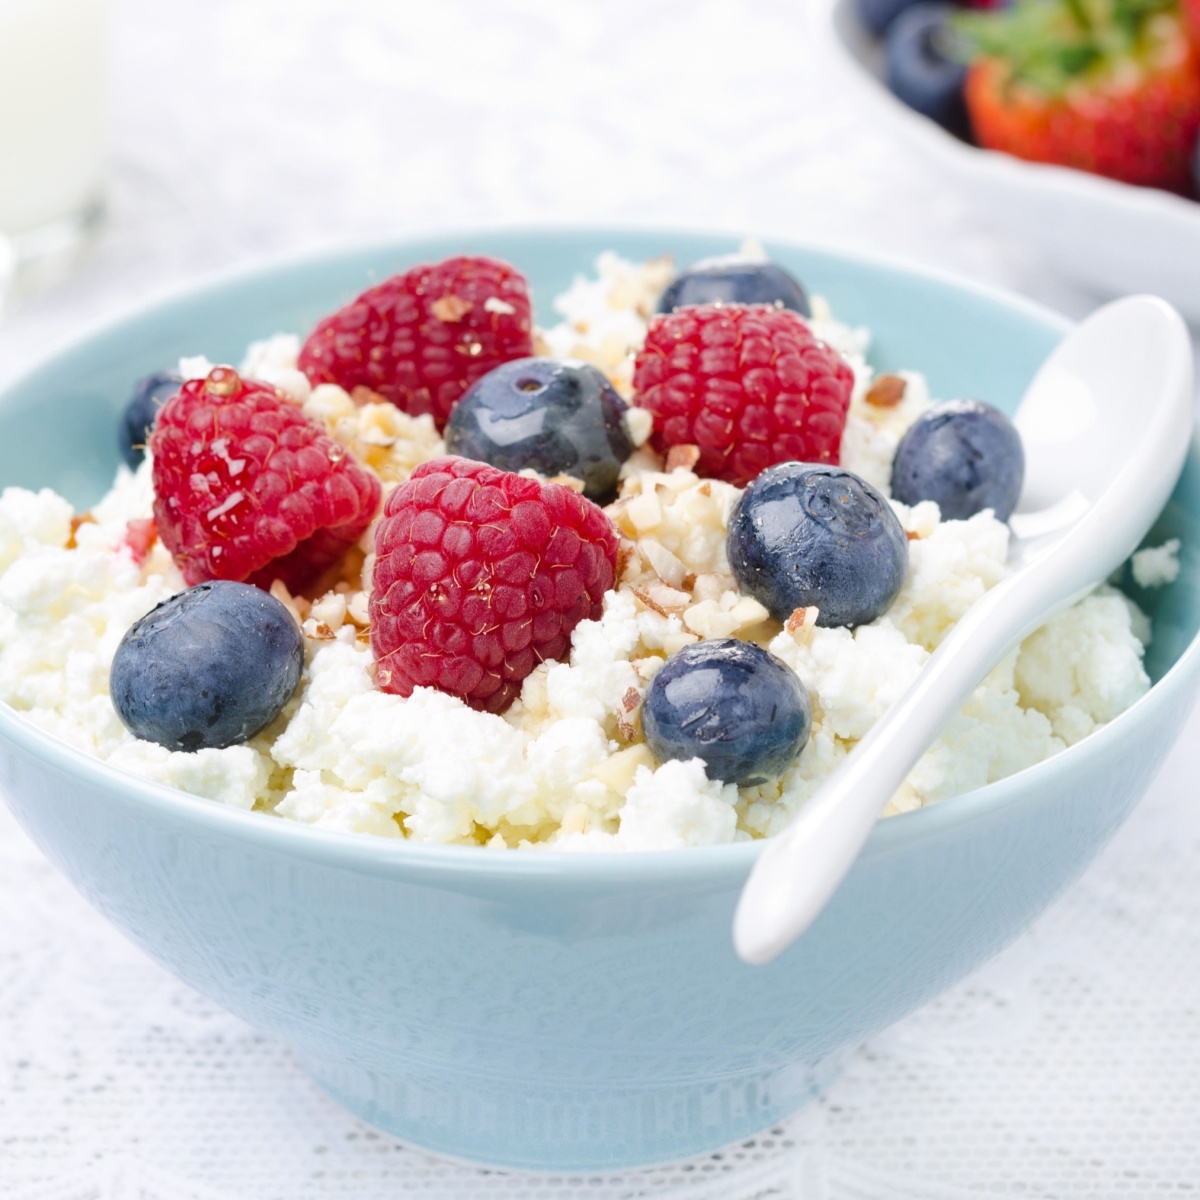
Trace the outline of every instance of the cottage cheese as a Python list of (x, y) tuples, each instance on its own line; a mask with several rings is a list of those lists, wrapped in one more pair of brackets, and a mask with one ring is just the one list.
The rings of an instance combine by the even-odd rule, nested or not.
[[(128, 522), (151, 514), (150, 464), (119, 472), (112, 491), (88, 514), (77, 514), (55, 493), (8, 488), (0, 499), (0, 697), (48, 732), (139, 776), (213, 800), (325, 828), (430, 842), (586, 850), (651, 850), (723, 843), (776, 834), (915, 677), (957, 619), (1006, 573), (1008, 529), (989, 514), (943, 523), (935, 504), (893, 505), (910, 538), (909, 578), (886, 615), (855, 630), (815, 627), (814, 612), (782, 629), (756, 600), (739, 595), (725, 554), (725, 533), (739, 489), (692, 474), (687, 456), (664, 463), (644, 448), (625, 465), (621, 494), (608, 512), (626, 538), (619, 577), (598, 619), (576, 627), (568, 661), (541, 663), (504, 716), (476, 713), (454, 698), (423, 688), (406, 700), (377, 691), (365, 626), (371, 563), (369, 532), (333, 590), (314, 601), (273, 589), (301, 621), (307, 637), (307, 666), (300, 690), (274, 723), (245, 745), (186, 754), (137, 740), (120, 724), (107, 695), (108, 668), (120, 639), (135, 620), (184, 584), (160, 543), (140, 563), (126, 540)], [(986, 678), (914, 768), (887, 810), (893, 813), (936, 802), (1019, 771), (1071, 745), (1133, 703), (1150, 685), (1141, 663), (1150, 623), (1124, 594), (1105, 586), (1037, 631)], [(640, 697), (667, 655), (702, 637), (754, 639), (793, 668), (809, 690), (813, 711), (812, 738), (790, 771), (777, 782), (744, 790), (708, 780), (699, 761), (656, 764), (640, 737)], [(250, 346), (242, 372), (272, 383), (392, 486), (444, 447), (429, 417), (410, 417), (377, 398), (310, 384), (296, 368), (299, 339), (281, 335)], [(593, 361), (629, 392), (631, 358), (672, 267), (667, 260), (638, 265), (604, 254), (593, 279), (579, 279), (555, 305), (563, 321), (538, 335), (547, 352)], [(930, 401), (922, 376), (905, 372), (899, 403), (873, 404), (867, 333), (838, 324), (817, 298), (811, 325), (848, 359), (856, 376), (841, 461), (887, 492), (896, 442)], [(1178, 541), (1134, 556), (1132, 574), (1142, 587), (1167, 584), (1178, 574)], [(212, 365), (198, 357), (180, 364), (185, 377), (203, 377)]]

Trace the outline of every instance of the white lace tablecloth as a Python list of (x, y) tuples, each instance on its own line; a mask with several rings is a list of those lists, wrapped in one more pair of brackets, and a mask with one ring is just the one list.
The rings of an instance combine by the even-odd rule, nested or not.
[[(476, 1172), (410, 1151), (348, 1117), (310, 1085), (288, 1053), (174, 981), (93, 914), (0, 809), (0, 1189), (4, 1200), (373, 1200), (401, 1196), (568, 1200), (584, 1197), (787, 1197), (793, 1200), (943, 1200), (1000, 1195), (1042, 1198), (1188, 1196), (1200, 1193), (1200, 807), (1196, 802), (1198, 717), (1140, 809), (1090, 871), (1024, 938), (975, 976), (862, 1049), (827, 1095), (781, 1129), (695, 1164), (600, 1178), (547, 1178)], [(0, 324), (0, 383), (96, 319), (215, 268), (340, 240), (501, 221), (565, 220), (680, 224), (867, 244), (1018, 289), (1077, 315), (1094, 304), (988, 226), (838, 102), (808, 52), (797, 2), (716, 0), (437, 0), (342, 0), (129, 0), (116, 8), (114, 155), (110, 221), (100, 246), (64, 283), (16, 301)]]

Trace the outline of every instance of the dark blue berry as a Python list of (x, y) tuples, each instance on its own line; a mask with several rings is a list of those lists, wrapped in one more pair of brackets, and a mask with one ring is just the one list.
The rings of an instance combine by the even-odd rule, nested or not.
[(882, 35), (896, 18), (919, 0), (856, 0), (855, 8), (860, 19), (875, 35)]
[(955, 11), (953, 5), (938, 3), (919, 3), (905, 10), (889, 25), (885, 45), (885, 70), (888, 87), (906, 105), (931, 119), (956, 136), (970, 141), (971, 135), (964, 94), (967, 65), (956, 56), (953, 34), (946, 18)]
[(604, 502), (614, 494), (621, 466), (634, 450), (624, 426), (625, 403), (602, 372), (586, 363), (536, 357), (508, 361), (477, 380), (454, 406), (445, 431), (447, 452), (513, 472), (531, 468), (546, 476), (566, 474), (582, 480), (587, 498)]
[(758, 785), (785, 773), (807, 742), (811, 727), (811, 706), (807, 692), (796, 675), (779, 659), (753, 643), (727, 638), (695, 642), (672, 655), (650, 682), (643, 701), (642, 718), (645, 742), (658, 761), (702, 759), (708, 778), (742, 786)]
[(149, 433), (153, 428), (159, 411), (169, 398), (178, 391), (183, 381), (179, 374), (165, 371), (154, 374), (139, 381), (121, 418), (120, 433), (120, 447), (123, 458), (131, 469), (136, 469), (143, 459)]
[(838, 467), (785, 462), (764, 470), (746, 489), (732, 514), (727, 541), (728, 558), (741, 590), (757, 598), (778, 621), (785, 621), (798, 608), (817, 606), (819, 626), (855, 626), (872, 621), (887, 609), (905, 581), (908, 559), (908, 539), (893, 509), (881, 493), (854, 474)]
[(788, 272), (772, 262), (756, 262), (733, 257), (705, 260), (694, 264), (678, 275), (666, 289), (659, 301), (658, 312), (667, 313), (684, 306), (714, 303), (765, 304), (787, 308), (806, 316), (812, 315), (804, 287)]
[(120, 719), (136, 737), (179, 751), (224, 747), (247, 741), (272, 721), (295, 692), (305, 659), (302, 633), (288, 610), (270, 594), (247, 584), (219, 580), (199, 584), (164, 601), (129, 629), (115, 653), (110, 674), (110, 695)]
[(989, 507), (998, 519), (1006, 522), (1017, 504), (1024, 478), (1024, 453), (1019, 433), (1005, 415), (989, 405), (975, 401), (955, 401), (929, 409), (910, 426), (899, 443), (893, 462), (892, 493), (901, 503), (912, 505), (924, 500), (937, 501), (943, 519), (965, 519)]

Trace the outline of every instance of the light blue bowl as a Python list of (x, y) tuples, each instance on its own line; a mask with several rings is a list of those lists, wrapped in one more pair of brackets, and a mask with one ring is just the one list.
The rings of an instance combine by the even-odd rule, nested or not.
[[(87, 898), (159, 962), (220, 1005), (290, 1045), (323, 1087), (362, 1118), (418, 1146), (486, 1164), (549, 1169), (620, 1167), (678, 1158), (746, 1136), (804, 1105), (852, 1048), (933, 997), (1010, 942), (1086, 865), (1133, 808), (1180, 729), (1200, 679), (1196, 634), (1200, 616), (1200, 457), (1193, 449), (1183, 480), (1150, 539), (1183, 538), (1183, 577), (1161, 593), (1136, 596), (1155, 616), (1151, 693), (1102, 731), (1047, 763), (965, 797), (883, 822), (827, 910), (802, 939), (772, 965), (750, 969), (735, 960), (729, 936), (735, 899), (759, 847), (748, 845), (629, 856), (565, 856), (419, 846), (324, 832), (196, 799), (129, 777), (48, 737), (8, 710), (0, 711), (3, 792), (22, 824)], [(585, 231), (474, 234), (384, 245), (244, 274), (151, 308), (88, 338), (9, 390), (0, 404), (0, 481), (35, 487), (49, 483), (84, 505), (104, 491), (116, 464), (115, 419), (133, 379), (190, 352), (237, 362), (248, 341), (281, 330), (306, 331), (317, 317), (396, 268), (466, 250), (497, 253), (529, 274), (544, 321), (553, 295), (607, 247), (637, 259), (671, 250), (682, 263), (732, 248), (732, 240), (678, 232)], [(923, 369), (936, 396), (972, 395), (1011, 409), (1037, 365), (1068, 326), (1056, 315), (1011, 297), (894, 263), (781, 244), (769, 248), (846, 320), (872, 327), (878, 367)]]

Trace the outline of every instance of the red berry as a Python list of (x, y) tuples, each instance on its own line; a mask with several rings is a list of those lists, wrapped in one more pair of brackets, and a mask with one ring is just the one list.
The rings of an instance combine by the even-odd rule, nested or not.
[(526, 279), (510, 265), (492, 258), (457, 256), (436, 265), (419, 265), (370, 289), (319, 323), (302, 348), (298, 364), (313, 384), (334, 382), (348, 391), (364, 385), (412, 415), (431, 413), (440, 430), (457, 400), (472, 382), (504, 362), (533, 355), (531, 299)]
[(836, 464), (853, 382), (852, 371), (839, 354), (815, 338), (803, 320), (791, 310), (730, 304), (689, 306), (653, 319), (634, 369), (634, 403), (654, 414), (653, 444), (660, 454), (677, 444), (699, 447), (698, 473), (742, 486), (770, 465), (787, 460)]
[(160, 538), (171, 552), (189, 586), (214, 578), (248, 582), (267, 588), (276, 577), (296, 592), (337, 562), (365, 531), (380, 504), (380, 480), (267, 384), (241, 379), (231, 367), (216, 367), (205, 380), (190, 380), (163, 406), (148, 444), (153, 454), (154, 513)]
[(459, 697), (474, 709), (503, 712), (538, 662), (565, 657), (576, 624), (600, 616), (602, 598), (615, 579), (618, 537), (602, 509), (563, 485), (545, 484), (466, 459), (443, 456), (418, 466), (409, 480), (390, 493), (376, 533), (370, 604), (371, 643), (377, 662), (376, 682), (382, 690), (408, 697), (416, 686), (429, 686)]

